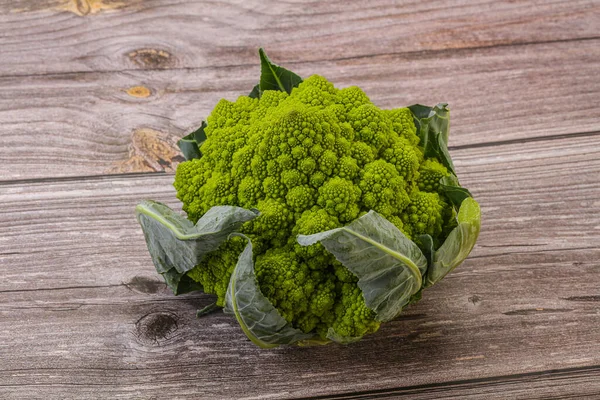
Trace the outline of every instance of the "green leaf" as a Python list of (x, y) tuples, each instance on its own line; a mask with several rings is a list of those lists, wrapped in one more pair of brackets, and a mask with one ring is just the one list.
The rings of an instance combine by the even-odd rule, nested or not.
[(418, 246), (404, 235), (398, 228), (374, 211), (370, 211), (347, 226), (311, 235), (299, 235), (297, 240), (300, 245), (306, 246), (319, 242), (358, 278), (358, 285), (362, 290), (366, 305), (375, 312), (378, 320), (384, 322), (396, 317), (414, 294), (421, 288), (423, 275), (427, 267), (427, 261)]
[(187, 135), (178, 141), (177, 143), (185, 158), (189, 160), (197, 158), (201, 158), (202, 155), (199, 149), (201, 145), (206, 139), (206, 135), (204, 130), (207, 126), (206, 122), (202, 120), (201, 126), (196, 130)]
[(253, 98), (260, 98), (261, 96), (260, 88), (260, 84), (256, 84), (253, 88), (251, 92), (249, 93), (248, 97)]
[(190, 133), (178, 141), (177, 144), (180, 149), (186, 160), (189, 160), (197, 158), (201, 158), (201, 154), (198, 145), (193, 137), (193, 133)]
[(415, 120), (415, 124), (417, 128), (417, 133), (420, 139), (419, 145), (423, 147), (424, 157), (433, 157), (437, 159), (455, 175), (455, 170), (447, 147), (449, 132), (449, 109), (447, 103), (441, 103), (433, 107), (429, 107), (417, 104), (408, 107), (411, 111)]
[[(271, 62), (264, 50), (260, 47), (259, 53), (261, 64), (261, 75), (259, 84), (260, 94), (266, 90), (273, 90), (284, 91), (290, 94), (293, 88), (298, 86), (302, 82), (302, 78), (290, 71)], [(251, 93), (254, 93), (254, 88)]]
[(199, 283), (195, 281), (188, 276), (179, 272), (175, 268), (171, 268), (165, 272), (161, 274), (167, 285), (172, 291), (176, 295), (184, 294), (195, 291), (203, 291), (203, 286)]
[(428, 266), (432, 265), (433, 261), (434, 249), (434, 242), (432, 237), (428, 234), (423, 234), (416, 237), (416, 242), (421, 250), (427, 261)]
[(251, 241), (242, 234), (234, 234), (237, 236), (241, 236), (247, 239), (248, 243), (239, 258), (230, 280), (225, 300), (225, 312), (234, 314), (244, 332), (251, 341), (262, 348), (271, 348), (283, 344), (290, 344), (310, 339), (315, 335), (304, 333), (300, 330), (295, 328), (282, 317), (277, 310), (261, 292), (255, 275)]
[(214, 206), (194, 224), (162, 203), (146, 200), (139, 204), (136, 208), (136, 217), (142, 228), (151, 257), (158, 273), (163, 276), (167, 284), (176, 295), (186, 291), (197, 290), (191, 279), (183, 275), (200, 263), (206, 254), (217, 249), (227, 238), (230, 234), (239, 228), (243, 223), (252, 219), (258, 215), (258, 211), (229, 206)]
[(207, 123), (204, 121), (202, 121), (201, 126), (196, 130), (191, 133), (191, 134), (198, 145), (200, 147), (207, 138), (205, 131), (206, 126), (207, 128)]
[(470, 192), (465, 188), (461, 187), (456, 176), (452, 175), (448, 177), (444, 177), (440, 179), (440, 188), (442, 193), (448, 198), (455, 208), (457, 210), (459, 210), (462, 203), (465, 199), (472, 196)]
[(480, 208), (477, 202), (471, 197), (468, 197), (463, 200), (458, 213), (457, 218), (458, 225), (452, 230), (444, 242), (440, 247), (433, 255), (432, 262), (427, 272), (425, 283), (425, 287), (431, 286), (440, 280), (447, 274), (464, 261), (473, 248), (478, 237), (480, 229)]

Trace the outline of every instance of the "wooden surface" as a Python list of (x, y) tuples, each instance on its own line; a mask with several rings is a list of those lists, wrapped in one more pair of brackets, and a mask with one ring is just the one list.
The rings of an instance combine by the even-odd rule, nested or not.
[[(226, 1), (0, 0), (0, 395), (1, 399), (72, 398), (336, 398), (485, 399), (600, 398), (600, 112), (597, 104), (600, 93), (600, 1), (534, 1), (346, 2)], [(246, 339), (234, 319), (219, 312), (196, 320), (194, 311), (212, 302), (212, 296), (197, 294), (174, 297), (156, 275), (132, 210), (141, 199), (152, 198), (180, 209), (172, 187), (172, 171), (181, 159), (174, 142), (198, 123), (220, 97), (232, 99), (248, 91), (258, 75), (257, 46), (264, 46), (273, 59), (303, 74), (320, 73), (341, 87), (359, 84), (380, 107), (448, 101), (452, 109), (451, 151), (462, 183), (470, 188), (482, 207), (482, 232), (471, 257), (398, 319), (355, 345), (259, 350)]]

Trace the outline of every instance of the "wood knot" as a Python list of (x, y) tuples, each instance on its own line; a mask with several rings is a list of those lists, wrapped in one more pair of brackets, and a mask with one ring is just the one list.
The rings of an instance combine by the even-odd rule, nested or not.
[(181, 155), (177, 145), (177, 138), (173, 135), (146, 128), (141, 128), (133, 132), (129, 146), (127, 159), (116, 162), (113, 166), (106, 170), (107, 173), (123, 173), (146, 172), (174, 172), (179, 162), (186, 161)]
[(85, 16), (103, 11), (119, 9), (126, 5), (125, 2), (112, 0), (68, 0), (63, 2), (57, 9), (71, 12), (80, 16)]
[(174, 65), (174, 57), (168, 52), (164, 50), (148, 49), (140, 49), (130, 52), (128, 55), (129, 59), (135, 64), (140, 67), (145, 68), (155, 68), (159, 69), (164, 68), (168, 68)]
[(172, 338), (178, 327), (177, 323), (178, 319), (177, 315), (167, 312), (156, 312), (145, 315), (135, 323), (136, 331), (136, 336), (141, 343), (150, 343), (158, 345)]
[(135, 276), (132, 280), (124, 285), (128, 288), (137, 292), (149, 294), (159, 293), (158, 292), (165, 288), (166, 285), (163, 282), (145, 277), (141, 276)]
[(481, 301), (481, 298), (479, 296), (475, 295), (468, 297), (468, 301), (474, 305)]
[(133, 86), (126, 91), (129, 96), (140, 98), (146, 98), (150, 96), (151, 94), (151, 90), (146, 87), (142, 86)]

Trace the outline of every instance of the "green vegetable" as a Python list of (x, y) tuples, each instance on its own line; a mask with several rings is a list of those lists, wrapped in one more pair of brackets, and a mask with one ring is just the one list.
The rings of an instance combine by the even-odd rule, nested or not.
[(155, 267), (176, 294), (197, 290), (216, 295), (216, 304), (199, 311), (200, 316), (219, 306), (235, 316), (246, 335), (258, 346), (266, 348), (284, 344), (350, 343), (378, 330), (381, 324), (396, 318), (405, 307), (421, 298), (423, 289), (437, 282), (469, 256), (479, 233), (480, 209), (470, 192), (460, 186), (447, 148), (450, 111), (445, 103), (430, 107), (418, 105), (390, 110), (378, 109), (358, 86), (338, 90), (326, 79), (315, 74), (303, 81), (298, 75), (272, 63), (261, 48), (261, 79), (248, 96), (241, 96), (234, 102), (221, 100), (199, 128), (178, 142), (187, 160), (179, 165), (173, 182), (187, 219), (159, 203), (146, 201), (136, 209)]

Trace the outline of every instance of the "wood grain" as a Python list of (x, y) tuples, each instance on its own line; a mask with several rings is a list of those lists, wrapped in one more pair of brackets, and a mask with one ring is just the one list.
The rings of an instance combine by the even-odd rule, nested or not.
[(254, 0), (250, 1), (196, 1), (38, 0), (0, 1), (0, 75), (23, 75), (86, 71), (90, 72), (144, 69), (200, 68), (230, 65), (256, 65), (255, 52), (259, 46), (266, 47), (275, 59), (284, 62), (306, 62), (363, 57), (378, 54), (417, 52), (506, 45), (535, 42), (572, 40), (599, 36), (597, 28), (600, 23), (600, 3), (588, 0), (566, 1), (527, 1), (451, 0), (436, 2), (378, 0), (374, 2), (355, 1), (299, 2)]
[[(234, 99), (250, 90), (259, 74), (258, 66), (184, 71), (152, 71), (117, 73), (68, 74), (21, 78), (0, 78), (0, 180), (49, 177), (93, 175), (107, 173), (172, 170), (181, 159), (175, 144), (177, 139), (198, 126), (220, 98)], [(452, 109), (451, 146), (468, 146), (586, 132), (600, 132), (600, 110), (595, 104), (600, 92), (600, 81), (596, 78), (600, 56), (600, 39), (577, 42), (489, 48), (472, 51), (460, 50), (443, 54), (393, 55), (330, 62), (291, 64), (303, 76), (316, 72), (329, 77), (339, 88), (356, 84), (362, 87), (377, 105), (388, 108), (416, 103), (431, 104), (447, 101)]]
[(570, 379), (547, 378), (548, 385), (556, 385), (555, 393), (569, 393), (570, 389), (592, 396), (600, 390), (596, 377), (600, 360), (600, 335), (598, 331), (600, 207), (597, 197), (600, 187), (600, 149), (597, 137), (578, 137), (452, 151), (462, 183), (470, 188), (482, 205), (483, 221), (481, 237), (471, 258), (439, 284), (425, 292), (424, 299), (395, 321), (385, 325), (377, 334), (349, 347), (289, 348), (261, 351), (249, 342), (231, 317), (218, 313), (196, 320), (193, 311), (211, 302), (211, 296), (194, 294), (176, 298), (169, 294), (155, 274), (133, 214), (134, 204), (142, 198), (153, 198), (176, 206), (170, 174), (123, 175), (82, 179), (68, 178), (1, 183), (0, 191), (0, 270), (4, 272), (0, 287), (0, 313), (3, 323), (0, 332), (0, 397), (31, 398), (42, 393), (48, 397), (155, 398), (167, 393), (172, 397), (282, 398), (350, 393), (369, 398), (379, 390), (425, 398), (453, 394), (480, 398), (503, 389), (534, 399), (541, 384), (530, 385), (526, 373), (554, 370)]

